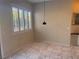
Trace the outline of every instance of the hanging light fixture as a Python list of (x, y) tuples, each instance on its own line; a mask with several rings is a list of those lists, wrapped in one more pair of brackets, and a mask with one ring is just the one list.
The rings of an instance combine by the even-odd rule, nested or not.
[(46, 20), (45, 17), (46, 19), (45, 14), (45, 10), (46, 12), (45, 7), (45, 0), (44, 1), (44, 14), (43, 18), (44, 22), (43, 20), (43, 25), (46, 25), (47, 24), (45, 20)]

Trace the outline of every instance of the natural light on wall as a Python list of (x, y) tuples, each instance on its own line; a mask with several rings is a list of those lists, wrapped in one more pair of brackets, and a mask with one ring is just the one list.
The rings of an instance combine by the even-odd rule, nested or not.
[(15, 32), (19, 31), (17, 32), (22, 31), (32, 29), (32, 15), (31, 11), (29, 11), (27, 10), (14, 7), (12, 7), (13, 19), (13, 24), (14, 32)]

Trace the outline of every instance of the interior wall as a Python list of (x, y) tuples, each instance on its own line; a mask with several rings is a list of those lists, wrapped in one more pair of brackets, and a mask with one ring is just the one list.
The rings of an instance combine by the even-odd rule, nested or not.
[(46, 5), (46, 19), (45, 17), (47, 24), (48, 25), (42, 25), (43, 20), (44, 22), (43, 15), (43, 3), (39, 3), (34, 5), (35, 6), (34, 10), (35, 8), (35, 37), (36, 41), (40, 41), (53, 42), (51, 43), (55, 42), (63, 45), (70, 45), (70, 34), (71, 30), (70, 32), (71, 25), (71, 21), (72, 11), (72, 0), (52, 0), (54, 1), (47, 2)]
[[(17, 49), (18, 49), (21, 47), (25, 44), (29, 43), (33, 41), (33, 30), (28, 30), (24, 32), (17, 32), (15, 33), (15, 32), (13, 32), (13, 20), (12, 20), (12, 11), (11, 11), (11, 6), (9, 1), (2, 0), (2, 1), (0, 0), (0, 2), (1, 4), (0, 4), (0, 23), (1, 23), (1, 36), (2, 36), (2, 39), (1, 39), (1, 50), (2, 50), (2, 57), (3, 57), (3, 59), (8, 56), (12, 55), (14, 53), (17, 51)], [(28, 6), (29, 8), (31, 8), (31, 5), (29, 3), (23, 2), (22, 1), (14, 4), (18, 4), (25, 7), (26, 8)], [(16, 1), (16, 0), (15, 0)], [(26, 7), (25, 6), (26, 6)]]

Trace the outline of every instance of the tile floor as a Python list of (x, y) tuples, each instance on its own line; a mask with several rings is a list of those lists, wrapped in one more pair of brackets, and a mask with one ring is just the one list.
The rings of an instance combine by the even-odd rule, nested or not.
[(26, 46), (25, 45), (25, 49), (24, 47), (21, 51), (18, 52), (14, 55), (8, 58), (9, 59), (79, 59), (79, 47), (73, 47), (63, 46), (55, 44), (43, 43), (32, 43), (34, 44), (30, 44)]

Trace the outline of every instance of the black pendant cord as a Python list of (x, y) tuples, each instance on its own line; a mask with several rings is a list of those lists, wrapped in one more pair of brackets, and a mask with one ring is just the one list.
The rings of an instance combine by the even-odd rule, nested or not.
[(44, 19), (43, 25), (46, 25), (47, 24), (45, 20), (46, 20), (45, 17), (46, 16), (45, 13), (46, 9), (45, 11), (45, 0), (44, 1), (44, 16), (42, 17), (44, 17), (43, 21)]
[(44, 1), (44, 22), (45, 20), (45, 0)]

